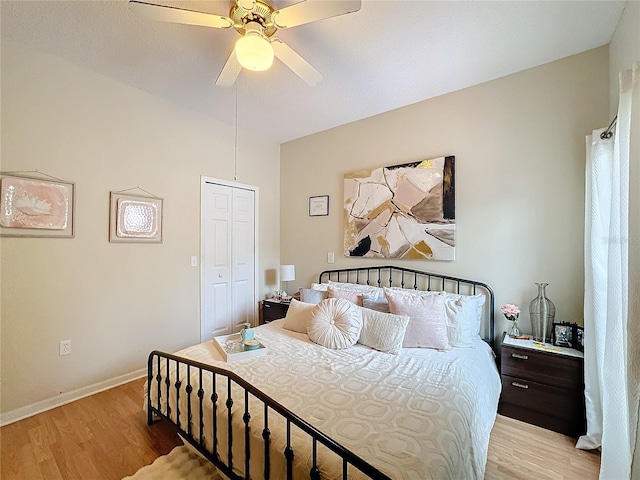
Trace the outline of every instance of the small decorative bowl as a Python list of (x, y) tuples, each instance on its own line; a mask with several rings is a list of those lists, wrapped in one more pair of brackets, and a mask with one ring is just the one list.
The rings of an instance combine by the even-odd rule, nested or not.
[(254, 350), (259, 348), (259, 344), (258, 340), (254, 339), (250, 339), (243, 342), (244, 344), (244, 349), (247, 350)]

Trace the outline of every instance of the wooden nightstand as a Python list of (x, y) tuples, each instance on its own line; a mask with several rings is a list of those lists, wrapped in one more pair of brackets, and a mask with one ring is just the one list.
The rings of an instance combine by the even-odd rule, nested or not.
[(531, 340), (518, 340), (505, 336), (501, 348), (501, 368), (502, 390), (498, 412), (503, 415), (529, 423), (576, 438), (585, 432), (583, 353), (573, 349), (552, 346), (536, 347)]
[(260, 310), (259, 323), (261, 325), (265, 323), (268, 323), (274, 320), (280, 319), (285, 317), (289, 307), (290, 303), (274, 299), (267, 299), (262, 301)]

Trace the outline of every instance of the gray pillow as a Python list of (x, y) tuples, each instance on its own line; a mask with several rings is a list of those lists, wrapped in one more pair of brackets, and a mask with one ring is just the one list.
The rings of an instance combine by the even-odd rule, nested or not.
[(300, 301), (307, 303), (315, 304), (319, 303), (327, 297), (327, 291), (322, 291), (311, 289), (300, 289)]
[(385, 313), (389, 313), (389, 303), (385, 297), (380, 298), (380, 297), (364, 294), (362, 295), (363, 307), (372, 310)]

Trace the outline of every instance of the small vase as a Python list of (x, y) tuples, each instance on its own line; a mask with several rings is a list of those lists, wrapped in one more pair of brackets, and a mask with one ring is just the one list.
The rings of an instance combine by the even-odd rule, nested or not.
[(253, 340), (254, 338), (254, 333), (251, 327), (250, 323), (245, 323), (240, 333), (241, 333), (241, 337), (243, 343), (249, 340)]
[(517, 319), (513, 321), (512, 320), (512, 325), (510, 327), (507, 332), (507, 335), (513, 338), (521, 337), (520, 336), (520, 331), (517, 324)]
[(552, 328), (555, 316), (555, 306), (553, 302), (546, 297), (546, 289), (547, 283), (535, 283), (538, 287), (538, 296), (531, 301), (529, 308), (532, 331), (534, 341), (546, 343), (551, 343)]

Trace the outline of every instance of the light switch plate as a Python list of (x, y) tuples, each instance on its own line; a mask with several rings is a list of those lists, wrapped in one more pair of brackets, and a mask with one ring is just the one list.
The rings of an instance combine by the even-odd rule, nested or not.
[(191, 256), (190, 265), (193, 267), (197, 267), (198, 265), (198, 260), (197, 256)]
[(334, 264), (335, 262), (335, 257), (333, 252), (329, 252), (327, 255), (327, 262), (330, 264)]

